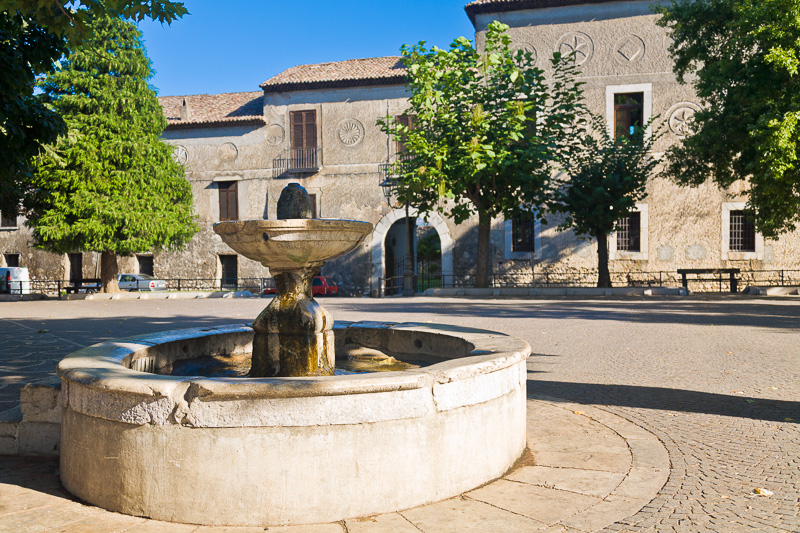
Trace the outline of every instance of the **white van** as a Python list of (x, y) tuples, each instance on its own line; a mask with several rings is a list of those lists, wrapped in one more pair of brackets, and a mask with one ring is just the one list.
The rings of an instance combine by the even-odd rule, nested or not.
[(0, 293), (11, 294), (31, 294), (31, 283), (28, 269), (23, 267), (0, 267)]

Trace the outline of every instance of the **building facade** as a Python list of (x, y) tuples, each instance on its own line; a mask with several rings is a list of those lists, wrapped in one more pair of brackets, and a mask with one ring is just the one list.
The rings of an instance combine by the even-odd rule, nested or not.
[[(265, 267), (232, 253), (213, 232), (213, 224), (224, 219), (274, 218), (279, 191), (289, 182), (300, 182), (312, 196), (316, 217), (364, 220), (375, 224), (375, 231), (358, 250), (325, 266), (324, 274), (333, 276), (346, 294), (379, 295), (385, 278), (399, 275), (405, 251), (405, 210), (383, 195), (381, 167), (397, 156), (397, 143), (379, 130), (375, 120), (386, 115), (403, 118), (408, 103), (399, 57), (382, 57), (293, 67), (265, 81), (256, 92), (160, 97), (169, 125), (162, 138), (175, 147), (175, 158), (186, 166), (186, 177), (192, 185), (200, 230), (185, 251), (125, 258), (120, 271), (147, 271), (160, 277), (221, 279), (268, 276)], [(590, 110), (606, 118), (610, 133), (617, 134), (654, 117), (665, 133), (654, 148), (660, 153), (689, 133), (689, 120), (700, 105), (690, 85), (678, 84), (672, 71), (667, 31), (657, 26), (648, 1), (558, 0), (477, 0), (464, 8), (475, 26), (476, 44), (481, 48), (488, 23), (496, 19), (508, 25), (514, 47), (530, 51), (546, 72), (552, 52), (575, 53)], [(745, 180), (725, 191), (710, 183), (697, 188), (684, 188), (658, 176), (647, 185), (647, 196), (609, 238), (612, 280), (617, 284), (649, 279), (675, 280), (679, 268), (741, 268), (744, 281), (770, 275), (758, 272), (800, 269), (800, 239), (796, 233), (765, 241), (754, 229), (744, 213)], [(497, 283), (592, 281), (597, 264), (596, 243), (556, 229), (559, 221), (548, 215), (545, 225), (536, 212), (529, 217), (494, 221), (492, 231), (492, 269)], [(74, 254), (64, 257), (29, 250), (29, 231), (21, 225), (22, 218), (3, 217), (0, 238), (4, 263), (30, 267), (35, 278), (67, 279), (81, 268), (85, 277), (96, 277), (98, 259), (92, 254)], [(426, 222), (439, 238), (443, 284), (468, 282), (475, 265), (476, 219), (459, 225), (432, 212)]]

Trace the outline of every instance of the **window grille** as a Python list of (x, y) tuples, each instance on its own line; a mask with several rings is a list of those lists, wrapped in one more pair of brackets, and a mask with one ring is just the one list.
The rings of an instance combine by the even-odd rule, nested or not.
[(733, 210), (729, 212), (730, 226), (730, 232), (729, 251), (738, 252), (755, 252), (755, 227), (750, 216), (743, 210)]
[(154, 259), (152, 255), (139, 255), (137, 257), (139, 265), (139, 273), (154, 276)]
[(633, 212), (618, 221), (617, 228), (617, 251), (636, 252), (641, 252), (641, 212)]
[(512, 216), (512, 252), (534, 252), (534, 218), (532, 214)]

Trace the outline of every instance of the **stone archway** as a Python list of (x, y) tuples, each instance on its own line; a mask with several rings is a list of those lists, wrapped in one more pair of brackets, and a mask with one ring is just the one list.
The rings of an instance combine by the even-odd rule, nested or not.
[[(371, 237), (370, 248), (372, 266), (371, 279), (371, 293), (375, 295), (380, 294), (380, 279), (384, 277), (386, 269), (385, 260), (385, 241), (387, 233), (395, 222), (406, 217), (405, 208), (391, 210), (375, 226)], [(453, 279), (453, 242), (447, 225), (444, 219), (437, 213), (428, 213), (428, 223), (436, 230), (440, 240), (442, 255), (442, 264), (443, 286), (451, 286)], [(409, 211), (409, 217), (420, 217), (419, 212), (412, 207)]]

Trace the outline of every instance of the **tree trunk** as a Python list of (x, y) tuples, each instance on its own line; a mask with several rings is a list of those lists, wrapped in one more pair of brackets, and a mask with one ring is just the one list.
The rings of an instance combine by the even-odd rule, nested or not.
[(477, 253), (476, 276), (475, 288), (489, 288), (489, 278), (491, 254), (490, 232), (491, 228), (491, 218), (488, 213), (479, 210), (478, 237)]
[(115, 253), (110, 251), (105, 251), (101, 253), (101, 292), (110, 293), (117, 293), (121, 292), (118, 286), (117, 279), (118, 270), (117, 257)]
[(608, 239), (608, 235), (601, 232), (596, 236), (598, 247), (598, 270), (599, 270), (597, 286), (599, 288), (611, 288), (611, 283), (609, 269)]

